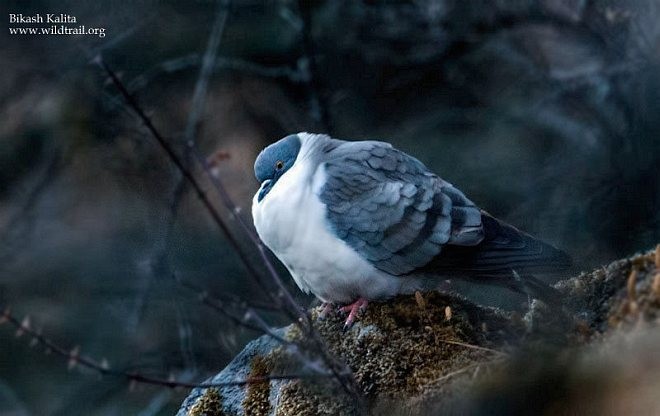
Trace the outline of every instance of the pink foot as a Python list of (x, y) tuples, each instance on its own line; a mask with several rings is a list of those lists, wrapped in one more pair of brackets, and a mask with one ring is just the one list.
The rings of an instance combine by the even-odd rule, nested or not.
[(332, 310), (334, 305), (330, 302), (323, 302), (321, 306), (322, 306), (322, 310), (319, 314), (317, 318), (317, 319), (321, 320), (325, 319)]
[(357, 314), (366, 308), (368, 304), (367, 300), (363, 298), (358, 298), (354, 303), (341, 307), (340, 312), (349, 313), (344, 325), (344, 330), (349, 329), (353, 324), (357, 316)]

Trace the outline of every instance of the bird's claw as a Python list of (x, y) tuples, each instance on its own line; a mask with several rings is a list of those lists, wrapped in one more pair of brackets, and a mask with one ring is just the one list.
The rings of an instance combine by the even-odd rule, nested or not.
[(364, 298), (360, 298), (353, 303), (342, 307), (341, 306), (340, 311), (344, 313), (348, 313), (348, 316), (344, 324), (343, 330), (345, 331), (351, 328), (359, 312), (363, 311), (368, 305), (368, 301)]
[(318, 314), (317, 319), (320, 320), (324, 320), (332, 310), (334, 305), (330, 302), (323, 302), (321, 306), (322, 306), (322, 311)]

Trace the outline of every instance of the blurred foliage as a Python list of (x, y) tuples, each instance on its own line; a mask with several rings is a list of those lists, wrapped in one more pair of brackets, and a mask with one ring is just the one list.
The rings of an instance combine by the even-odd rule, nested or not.
[[(493, 214), (568, 250), (584, 269), (653, 245), (660, 239), (660, 118), (660, 5), (656, 0), (418, 1), (232, 1), (208, 89), (197, 141), (206, 156), (219, 151), (229, 154), (217, 170), (246, 217), (257, 185), (252, 173), (253, 159), (261, 147), (291, 132), (309, 130), (352, 139), (383, 139), (414, 155)], [(99, 54), (116, 69), (164, 134), (183, 152), (182, 139), (200, 64), (219, 5), (212, 2), (43, 1), (8, 3), (9, 13), (66, 12), (88, 27), (105, 27), (107, 36), (2, 36), (0, 96), (0, 302), (11, 304), (17, 314), (27, 314), (57, 340), (95, 357), (107, 357), (113, 365), (161, 375), (171, 373), (197, 380), (222, 368), (254, 333), (238, 328), (206, 308), (171, 278), (173, 272), (217, 295), (239, 294), (250, 299), (264, 299), (194, 195), (185, 186), (179, 203), (173, 193), (180, 176), (90, 59)], [(0, 414), (172, 414), (184, 393), (148, 387), (130, 393), (124, 382), (65, 371), (66, 364), (27, 347), (27, 343), (0, 327)], [(271, 316), (272, 323), (283, 323), (281, 316)]]

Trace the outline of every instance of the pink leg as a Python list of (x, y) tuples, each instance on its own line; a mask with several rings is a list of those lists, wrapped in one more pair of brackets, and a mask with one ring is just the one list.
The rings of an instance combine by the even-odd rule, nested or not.
[(368, 304), (367, 300), (363, 298), (358, 298), (354, 303), (341, 307), (340, 310), (345, 313), (348, 313), (348, 316), (345, 322), (344, 327), (345, 330), (350, 328), (353, 324), (356, 318), (358, 313), (366, 308)]
[(325, 319), (332, 310), (334, 305), (330, 302), (323, 302), (321, 306), (322, 306), (322, 310), (319, 314), (317, 318), (317, 319), (321, 320)]

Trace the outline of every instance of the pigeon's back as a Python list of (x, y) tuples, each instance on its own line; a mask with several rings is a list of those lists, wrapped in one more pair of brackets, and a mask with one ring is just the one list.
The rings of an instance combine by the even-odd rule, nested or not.
[(430, 171), (418, 160), (382, 142), (344, 142), (330, 153), (336, 155), (326, 163), (327, 182), (319, 196), (328, 209), (328, 220), (335, 234), (381, 271), (401, 278), (450, 279), (454, 277), (474, 280), (481, 283), (503, 285), (520, 292), (529, 289), (534, 297), (547, 298), (551, 290), (542, 282), (556, 280), (571, 266), (571, 260), (564, 252), (527, 234), (481, 210), (459, 190)]

